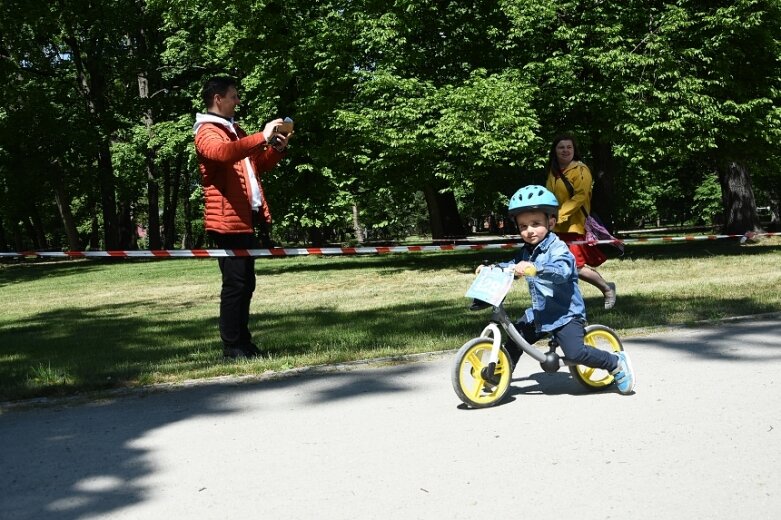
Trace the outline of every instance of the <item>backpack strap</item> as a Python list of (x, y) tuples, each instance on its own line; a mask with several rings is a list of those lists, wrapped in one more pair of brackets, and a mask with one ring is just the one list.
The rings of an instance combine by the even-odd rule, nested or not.
[[(571, 183), (562, 172), (559, 177), (563, 182), (568, 191), (570, 198), (574, 197), (574, 188)], [(585, 217), (588, 217), (589, 215), (584, 206), (581, 206), (581, 209)]]

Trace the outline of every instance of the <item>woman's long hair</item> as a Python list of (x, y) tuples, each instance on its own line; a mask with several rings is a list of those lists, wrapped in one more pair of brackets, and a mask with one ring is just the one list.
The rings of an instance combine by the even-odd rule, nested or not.
[(567, 133), (558, 135), (554, 140), (551, 147), (549, 156), (550, 156), (549, 164), (550, 170), (557, 178), (561, 173), (561, 168), (558, 161), (556, 153), (556, 147), (561, 141), (570, 140), (573, 144), (573, 161), (580, 161), (581, 159), (577, 142), (573, 135)]

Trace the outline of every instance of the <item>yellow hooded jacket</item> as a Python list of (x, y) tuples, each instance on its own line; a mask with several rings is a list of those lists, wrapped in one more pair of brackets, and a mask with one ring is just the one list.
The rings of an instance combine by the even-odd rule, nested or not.
[(585, 234), (585, 216), (581, 208), (585, 208), (586, 212), (590, 213), (591, 207), (592, 185), (592, 176), (588, 167), (580, 161), (573, 161), (567, 166), (562, 174), (568, 179), (574, 190), (572, 197), (564, 181), (556, 177), (550, 171), (547, 179), (546, 186), (555, 196), (560, 205), (558, 218), (553, 232), (562, 233), (568, 233)]

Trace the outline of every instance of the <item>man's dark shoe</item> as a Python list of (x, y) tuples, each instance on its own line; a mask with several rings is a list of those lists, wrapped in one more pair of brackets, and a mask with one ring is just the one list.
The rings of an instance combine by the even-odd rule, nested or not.
[(254, 343), (247, 344), (249, 345), (244, 346), (245, 354), (246, 352), (247, 357), (258, 357), (262, 355), (261, 351), (258, 348)]
[(229, 347), (223, 347), (223, 357), (233, 359), (254, 358), (260, 356), (261, 354), (260, 350), (253, 344), (245, 345)]
[(242, 348), (238, 347), (223, 347), (223, 357), (230, 359), (242, 359), (247, 357), (245, 352)]

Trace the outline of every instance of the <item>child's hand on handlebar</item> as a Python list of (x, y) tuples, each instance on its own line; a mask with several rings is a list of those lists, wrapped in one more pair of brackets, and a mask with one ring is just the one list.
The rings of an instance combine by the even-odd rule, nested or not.
[(490, 261), (486, 259), (477, 267), (475, 271), (475, 275), (478, 275), (484, 267), (494, 267), (494, 265), (490, 263)]
[(530, 276), (534, 276), (536, 273), (536, 268), (533, 263), (526, 261), (522, 261), (514, 265), (514, 273), (516, 277)]

